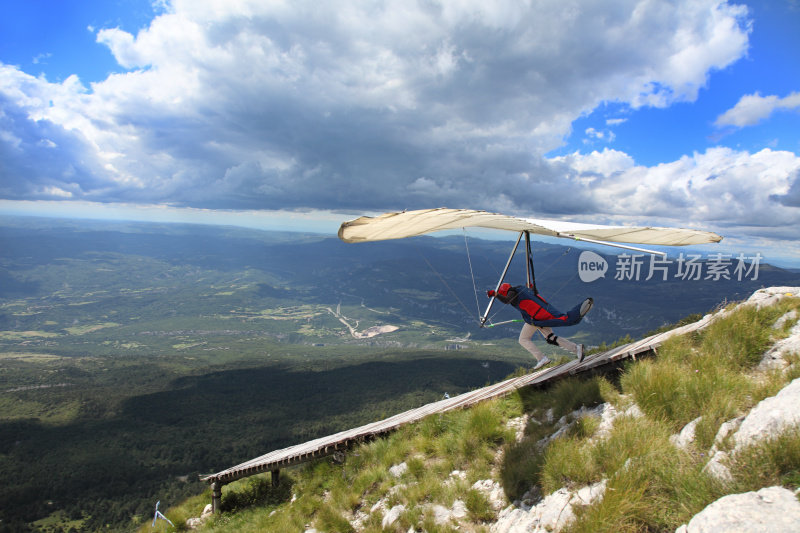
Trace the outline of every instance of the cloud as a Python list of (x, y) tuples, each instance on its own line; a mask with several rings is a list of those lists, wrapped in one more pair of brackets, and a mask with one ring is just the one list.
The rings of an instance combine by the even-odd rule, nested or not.
[(791, 184), (788, 190), (785, 194), (774, 194), (769, 198), (780, 203), (783, 205), (793, 207), (800, 207), (800, 170), (794, 172), (790, 179)]
[(587, 138), (584, 142), (588, 144), (594, 141), (594, 140), (606, 142), (613, 142), (616, 136), (613, 131), (605, 129), (603, 130), (598, 130), (592, 127), (588, 127), (585, 131)]
[(564, 4), (559, 0), (537, 2), (534, 6), (513, 2), (294, 2), (176, 0), (135, 35), (114, 27), (97, 30), (98, 46), (106, 46), (126, 70), (86, 87), (74, 76), (58, 84), (0, 64), (0, 156), (0, 197), (8, 199), (58, 199), (169, 205), (219, 209), (320, 209), (383, 210), (447, 205), (534, 212), (553, 216), (622, 211), (620, 191), (636, 192), (636, 212), (669, 213), (665, 190), (684, 203), (683, 195), (665, 183), (637, 187), (632, 180), (666, 171), (638, 167), (621, 151), (549, 160), (543, 155), (562, 145), (575, 120), (605, 102), (661, 107), (695, 99), (711, 71), (728, 66), (746, 54), (750, 29), (746, 8), (715, 0), (676, 2), (620, 0)]
[(564, 165), (575, 171), (569, 178), (572, 190), (582, 190), (597, 213), (602, 213), (609, 221), (662, 220), (674, 226), (678, 220), (681, 226), (723, 229), (728, 228), (745, 234), (756, 235), (768, 233), (775, 238), (796, 239), (800, 216), (798, 193), (800, 189), (800, 156), (790, 152), (765, 149), (755, 154), (724, 148), (711, 148), (705, 152), (683, 157), (679, 160), (650, 167), (635, 165), (632, 159), (624, 153), (609, 149), (584, 155), (577, 153), (551, 160), (553, 167)]
[(727, 126), (742, 127), (754, 125), (767, 118), (776, 110), (793, 110), (800, 109), (800, 92), (794, 92), (783, 98), (774, 95), (762, 96), (757, 92), (753, 94), (742, 96), (735, 106), (718, 117), (714, 124), (719, 127)]

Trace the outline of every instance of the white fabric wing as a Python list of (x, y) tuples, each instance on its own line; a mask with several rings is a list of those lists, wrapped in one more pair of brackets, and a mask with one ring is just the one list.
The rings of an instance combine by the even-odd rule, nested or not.
[(442, 230), (458, 229), (464, 227), (478, 227), (519, 232), (526, 231), (536, 234), (557, 237), (638, 244), (677, 246), (702, 244), (719, 242), (723, 237), (711, 232), (677, 228), (612, 226), (564, 222), (551, 220), (522, 218), (475, 210), (439, 208), (433, 209), (388, 213), (375, 217), (363, 217), (342, 223), (338, 232), (339, 238), (346, 242), (364, 242), (411, 237)]

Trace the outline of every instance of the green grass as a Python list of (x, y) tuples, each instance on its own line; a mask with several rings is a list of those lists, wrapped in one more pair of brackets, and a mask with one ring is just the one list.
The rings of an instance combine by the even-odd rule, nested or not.
[[(774, 308), (737, 310), (700, 333), (672, 339), (659, 348), (657, 357), (629, 363), (618, 380), (601, 377), (564, 379), (545, 389), (522, 389), (503, 399), (483, 403), (467, 410), (434, 415), (382, 439), (352, 449), (343, 465), (325, 459), (293, 469), (281, 481), (292, 488), (268, 491), (265, 480), (227, 486), (223, 504), (227, 511), (209, 523), (206, 531), (301, 531), (311, 524), (320, 531), (352, 531), (350, 520), (359, 512), (365, 513), (364, 532), (406, 532), (410, 528), (432, 532), (456, 531), (454, 524), (435, 524), (431, 505), (452, 506), (456, 500), (464, 501), (469, 514), (457, 531), (486, 531), (497, 515), (484, 494), (470, 487), (474, 481), (495, 476), (502, 484), (510, 501), (529, 490), (544, 495), (564, 487), (574, 489), (606, 479), (606, 495), (588, 507), (575, 508), (576, 519), (567, 529), (572, 532), (617, 532), (672, 531), (722, 495), (778, 484), (796, 488), (800, 485), (800, 428), (789, 430), (770, 441), (751, 446), (733, 455), (729, 463), (734, 481), (726, 485), (703, 472), (707, 454), (721, 423), (741, 414), (798, 376), (800, 369), (759, 373), (753, 370), (765, 348), (786, 334), (790, 325), (776, 330), (770, 326), (788, 310), (800, 308), (798, 300), (787, 300)], [(591, 407), (607, 401), (621, 410), (635, 401), (645, 416), (620, 416), (606, 437), (597, 438), (599, 420), (593, 416), (565, 417), (570, 429), (545, 445), (542, 440), (559, 428), (559, 419), (582, 407)], [(669, 438), (696, 417), (702, 417), (697, 427), (695, 447), (679, 450)], [(392, 527), (381, 527), (382, 513), (368, 513), (372, 506), (383, 499), (386, 509), (402, 503), (406, 510)], [(506, 425), (508, 419), (526, 413), (532, 417), (520, 442)], [(409, 469), (397, 480), (387, 469), (404, 461)], [(452, 470), (465, 470), (467, 479), (449, 476)], [(179, 508), (167, 516), (187, 516), (187, 511)], [(788, 357), (797, 366), (800, 355)], [(288, 505), (291, 492), (297, 499)], [(198, 513), (202, 502), (193, 503)]]
[(742, 492), (754, 490), (771, 485), (779, 485), (788, 486), (794, 489), (800, 488), (800, 426), (786, 430), (772, 439), (749, 446), (737, 453), (731, 460), (730, 465), (738, 489)]

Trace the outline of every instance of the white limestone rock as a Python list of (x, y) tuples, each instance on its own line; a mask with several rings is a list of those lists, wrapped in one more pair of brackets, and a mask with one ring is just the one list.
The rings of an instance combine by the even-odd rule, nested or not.
[(389, 468), (389, 473), (396, 478), (402, 477), (408, 470), (408, 465), (404, 462), (393, 466)]
[(800, 378), (794, 380), (780, 391), (777, 395), (763, 400), (746, 416), (734, 437), (735, 445), (737, 449), (759, 441), (773, 437), (782, 431), (792, 426), (800, 425)]
[(511, 419), (506, 423), (506, 427), (515, 431), (515, 440), (518, 442), (522, 440), (529, 419), (529, 415), (527, 413), (522, 416)]
[(792, 296), (796, 297), (800, 296), (800, 287), (790, 287), (783, 286), (779, 287), (772, 287), (760, 289), (754, 292), (744, 304), (751, 305), (755, 305), (759, 310), (763, 307), (773, 305), (786, 296), (792, 297)]
[(600, 422), (594, 436), (599, 439), (603, 439), (609, 435), (612, 429), (615, 420), (620, 414), (614, 405), (609, 403), (605, 403), (600, 406), (602, 409), (600, 412)]
[(696, 427), (702, 418), (703, 417), (698, 417), (687, 424), (683, 427), (679, 434), (670, 436), (670, 441), (677, 447), (681, 449), (687, 449), (695, 440), (695, 433)]
[(715, 437), (714, 443), (710, 451), (710, 455), (714, 455), (727, 437), (735, 433), (739, 428), (745, 417), (741, 416), (723, 423), (720, 427)]
[(202, 512), (200, 517), (194, 517), (187, 519), (186, 524), (187, 528), (191, 530), (195, 530), (199, 528), (212, 516), (213, 512), (213, 508), (211, 504), (207, 504), (204, 508)]
[(438, 525), (444, 525), (450, 522), (451, 517), (451, 513), (450, 509), (438, 504), (436, 504), (431, 507), (433, 513), (434, 521)]
[(406, 509), (404, 505), (400, 504), (391, 508), (384, 516), (382, 522), (382, 527), (387, 528), (396, 522), (402, 514)]
[(584, 487), (580, 491), (572, 492), (564, 488), (550, 494), (534, 506), (527, 510), (513, 506), (509, 506), (500, 513), (497, 521), (490, 528), (491, 533), (535, 533), (558, 532), (574, 520), (573, 508), (577, 505), (588, 505), (604, 495), (606, 484), (605, 480), (588, 487)]
[(372, 506), (370, 510), (370, 513), (383, 512), (386, 510), (385, 504), (385, 500), (381, 499)]
[(464, 518), (468, 515), (468, 511), (465, 503), (461, 500), (456, 500), (453, 504), (452, 510), (451, 511), (451, 515), (454, 519), (458, 520)]
[(789, 428), (800, 425), (800, 377), (782, 389), (777, 395), (763, 400), (744, 417), (739, 425), (738, 419), (724, 423), (718, 432), (715, 443), (710, 452), (711, 458), (708, 464), (704, 467), (704, 471), (724, 481), (728, 481), (732, 479), (728, 470), (723, 463), (727, 460), (728, 456), (725, 452), (719, 451), (718, 447), (726, 436), (736, 428), (733, 437), (733, 453), (745, 447), (774, 437)]
[(585, 506), (590, 505), (595, 501), (601, 499), (605, 493), (607, 481), (605, 479), (599, 482), (582, 488), (575, 492), (573, 498), (570, 503), (573, 505), (581, 505)]
[(790, 322), (796, 320), (798, 316), (797, 310), (793, 309), (786, 313), (777, 320), (773, 326), (773, 329), (779, 330), (784, 326), (786, 322)]
[(729, 458), (728, 453), (723, 451), (716, 451), (711, 457), (707, 464), (704, 467), (702, 471), (717, 479), (728, 483), (734, 480), (726, 464)]
[[(776, 342), (762, 357), (757, 369), (763, 371), (773, 369), (783, 369), (788, 366), (787, 356), (796, 353), (800, 353), (800, 323), (796, 323), (789, 331), (789, 336)], [(793, 317), (797, 315), (793, 309), (792, 313), (787, 313), (783, 318), (794, 313)]]
[(782, 487), (768, 487), (758, 491), (726, 496), (709, 505), (702, 511), (693, 517), (687, 525), (682, 526), (675, 532), (692, 533), (740, 532), (755, 533), (795, 533), (800, 531), (800, 503), (792, 492)]
[(363, 510), (359, 510), (354, 513), (353, 518), (350, 523), (356, 531), (360, 531), (363, 527), (365, 522), (369, 519), (369, 515), (362, 511)]
[(644, 414), (638, 406), (638, 405), (634, 403), (625, 410), (624, 415), (634, 418), (639, 418), (644, 417)]
[(467, 480), (467, 475), (466, 471), (460, 470), (453, 470), (446, 481), (451, 483), (455, 482), (459, 480)]
[(492, 509), (496, 511), (500, 511), (507, 506), (507, 502), (503, 488), (499, 483), (490, 479), (476, 481), (472, 486), (472, 488), (481, 492), (486, 496)]

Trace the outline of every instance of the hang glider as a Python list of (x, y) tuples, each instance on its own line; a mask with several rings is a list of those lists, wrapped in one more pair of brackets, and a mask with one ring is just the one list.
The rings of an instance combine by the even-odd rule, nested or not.
[[(666, 253), (630, 246), (630, 244), (680, 246), (716, 243), (723, 239), (715, 233), (691, 229), (642, 226), (637, 227), (601, 225), (517, 217), (477, 210), (438, 208), (432, 209), (387, 213), (374, 217), (361, 217), (341, 224), (338, 235), (341, 240), (350, 243), (367, 242), (412, 237), (439, 231), (471, 227), (513, 231), (520, 233), (496, 287), (495, 292), (502, 283), (521, 240), (524, 235), (526, 244), (528, 286), (536, 290), (530, 239), (531, 234), (569, 239), (662, 255)], [(485, 313), (480, 318), (480, 326), (484, 327), (495, 298), (491, 298)]]
[(545, 236), (558, 237), (610, 245), (621, 243), (675, 246), (694, 245), (718, 242), (723, 238), (715, 233), (689, 229), (654, 227), (634, 227), (576, 223), (543, 219), (523, 218), (477, 210), (438, 208), (432, 209), (387, 213), (374, 217), (362, 217), (342, 223), (338, 233), (340, 239), (349, 243), (396, 239), (417, 236), (437, 231), (473, 227), (531, 233)]

